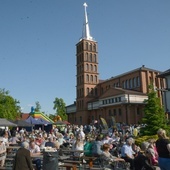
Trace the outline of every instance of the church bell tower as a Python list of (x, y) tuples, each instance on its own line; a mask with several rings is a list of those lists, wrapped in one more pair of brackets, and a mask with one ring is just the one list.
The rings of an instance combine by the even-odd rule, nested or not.
[(76, 45), (76, 64), (77, 72), (76, 76), (77, 80), (76, 87), (76, 115), (77, 121), (80, 125), (82, 123), (84, 124), (88, 118), (87, 112), (88, 110), (88, 101), (89, 101), (95, 98), (98, 94), (96, 86), (99, 82), (98, 64), (98, 60), (97, 43), (90, 34), (87, 12), (87, 5), (88, 4), (84, 3), (84, 15), (85, 19), (84, 20), (82, 37), (78, 43)]

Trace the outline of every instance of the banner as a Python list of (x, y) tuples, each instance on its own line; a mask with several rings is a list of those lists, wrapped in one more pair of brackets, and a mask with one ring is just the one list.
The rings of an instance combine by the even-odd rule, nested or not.
[(101, 121), (102, 126), (104, 129), (108, 129), (108, 127), (107, 123), (105, 119), (101, 117), (100, 119)]

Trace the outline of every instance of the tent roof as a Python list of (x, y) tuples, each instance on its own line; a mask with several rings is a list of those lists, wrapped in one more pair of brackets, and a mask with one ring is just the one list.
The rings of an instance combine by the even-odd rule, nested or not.
[(66, 125), (64, 122), (59, 120), (60, 121), (55, 122), (54, 125)]
[(25, 120), (28, 124), (29, 123), (33, 125), (39, 125), (43, 124), (39, 119), (35, 119), (31, 116), (30, 116)]
[(29, 123), (24, 120), (16, 120), (11, 122), (14, 123), (19, 127), (32, 127), (33, 125)]
[(4, 118), (0, 118), (0, 126), (18, 126), (16, 124), (11, 122)]
[(42, 123), (43, 124), (48, 124), (46, 125), (53, 124), (51, 122), (47, 121), (42, 118), (39, 118), (39, 119)]

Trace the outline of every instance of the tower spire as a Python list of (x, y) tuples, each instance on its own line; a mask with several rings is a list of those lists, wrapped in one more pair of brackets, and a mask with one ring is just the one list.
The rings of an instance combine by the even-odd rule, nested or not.
[(82, 39), (90, 40), (94, 40), (93, 39), (90, 34), (89, 24), (88, 21), (87, 12), (86, 7), (87, 9), (87, 4), (85, 3), (83, 4), (85, 12), (85, 14), (84, 12), (85, 16), (83, 27), (83, 32)]

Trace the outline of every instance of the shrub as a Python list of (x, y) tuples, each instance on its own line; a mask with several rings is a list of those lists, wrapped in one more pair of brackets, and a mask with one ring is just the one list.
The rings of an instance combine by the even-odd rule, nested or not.
[(158, 136), (157, 135), (153, 135), (151, 136), (143, 136), (135, 138), (135, 144), (139, 146), (141, 146), (141, 143), (145, 141), (148, 141), (149, 139), (153, 139), (157, 140), (158, 138)]

